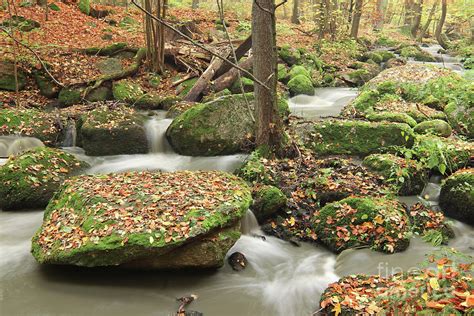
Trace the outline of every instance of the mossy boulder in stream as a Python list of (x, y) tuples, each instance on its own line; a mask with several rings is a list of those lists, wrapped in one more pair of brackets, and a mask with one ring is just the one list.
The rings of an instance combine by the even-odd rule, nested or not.
[(447, 216), (454, 218), (474, 226), (474, 169), (472, 168), (460, 170), (453, 174), (444, 181), (441, 188), (440, 198), (439, 202), (441, 207)]
[(147, 139), (144, 128), (145, 117), (134, 110), (124, 106), (108, 106), (104, 105), (82, 116), (82, 126), (80, 132), (83, 147), (87, 155), (95, 156), (106, 155), (133, 154), (148, 153), (148, 147)]
[(17, 135), (34, 137), (39, 139), (49, 146), (60, 145), (63, 138), (63, 132), (61, 126), (65, 125), (65, 120), (54, 113), (40, 111), (35, 109), (15, 108), (13, 109), (0, 109), (0, 135)]
[(254, 202), (251, 208), (255, 216), (259, 222), (261, 222), (275, 213), (283, 209), (286, 205), (287, 201), (287, 197), (281, 190), (276, 187), (268, 185), (257, 185), (253, 190), (253, 194)]
[(288, 88), (290, 92), (290, 96), (294, 96), (302, 94), (309, 95), (314, 95), (315, 92), (312, 81), (311, 81), (310, 77), (305, 76), (300, 74), (293, 77), (288, 83)]
[(373, 154), (366, 157), (363, 161), (363, 165), (372, 171), (381, 174), (388, 182), (393, 184), (397, 194), (402, 196), (411, 195), (417, 195), (421, 193), (428, 180), (427, 174), (416, 161), (402, 158), (391, 154)]
[(204, 268), (216, 268), (223, 265), (226, 253), (240, 236), (239, 223), (251, 204), (251, 191), (243, 180), (224, 172), (194, 172), (184, 171), (172, 173), (137, 172), (116, 174), (79, 176), (67, 181), (48, 206), (45, 212), (43, 224), (32, 241), (32, 253), (38, 262), (48, 264), (68, 264), (88, 267), (118, 265), (137, 268), (157, 269)]
[(280, 58), (286, 63), (291, 66), (300, 63), (302, 57), (300, 51), (296, 49), (292, 48), (288, 45), (284, 45), (279, 49), (278, 54), (279, 58)]
[(406, 46), (397, 51), (397, 53), (399, 53), (401, 57), (407, 58), (411, 58), (416, 61), (429, 62), (436, 62), (436, 58), (429, 53), (424, 51), (420, 48), (417, 46)]
[(324, 120), (311, 123), (306, 123), (300, 124), (296, 127), (296, 131), (302, 142), (316, 153), (325, 155), (338, 154), (360, 155), (363, 156), (377, 152), (381, 149), (393, 146), (399, 146), (410, 147), (413, 145), (414, 135), (412, 130), (409, 125), (401, 123), (371, 122), (355, 120)]
[[(253, 111), (253, 94), (244, 94), (250, 104), (249, 110), (243, 94), (224, 96), (210, 102), (201, 104), (197, 104), (175, 118), (166, 133), (167, 139), (176, 152), (183, 155), (198, 156), (208, 156), (232, 154), (249, 150), (254, 136), (255, 126), (248, 111)], [(286, 116), (288, 112), (288, 105), (285, 99), (279, 99), (278, 104), (278, 110), (281, 116)]]
[(26, 85), (26, 75), (21, 69), (17, 69), (17, 80), (16, 82), (15, 75), (15, 71), (14, 64), (6, 61), (2, 61), (4, 62), (0, 62), (0, 90), (16, 91), (16, 85), (18, 80), (18, 90), (24, 89)]
[(46, 206), (56, 190), (64, 180), (79, 169), (87, 165), (80, 162), (72, 155), (53, 148), (38, 147), (20, 155), (10, 157), (6, 164), (0, 167), (0, 201), (0, 209), (9, 210), (31, 208), (38, 208)]
[(369, 246), (375, 250), (390, 253), (403, 251), (409, 246), (409, 219), (402, 204), (398, 201), (385, 198), (350, 197), (340, 201), (328, 204), (319, 211), (313, 218), (314, 228), (319, 240), (334, 252), (338, 253), (346, 249), (354, 248), (362, 246)]

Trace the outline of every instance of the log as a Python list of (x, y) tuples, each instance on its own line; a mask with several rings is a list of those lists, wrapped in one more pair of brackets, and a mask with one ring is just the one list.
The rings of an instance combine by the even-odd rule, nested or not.
[[(231, 68), (228, 72), (220, 76), (214, 80), (209, 89), (206, 90), (206, 95), (211, 92), (218, 92), (231, 87), (234, 82), (238, 79), (239, 70), (236, 68)], [(253, 62), (253, 58), (251, 55), (250, 57), (238, 64), (240, 67), (249, 70), (252, 68)]]
[[(235, 54), (238, 60), (233, 62), (237, 62), (251, 49), (252, 45), (252, 39), (251, 35), (245, 39), (237, 48), (235, 51)], [(233, 68), (230, 64), (226, 63), (224, 63), (216, 72), (216, 73), (213, 79), (214, 79), (221, 76), (226, 73), (232, 68)]]
[[(184, 98), (183, 101), (194, 102), (199, 102), (203, 96), (203, 92), (206, 90), (209, 85), (210, 81), (214, 78), (216, 71), (226, 62), (221, 59), (214, 58), (208, 67), (202, 74), (195, 84)], [(225, 54), (226, 58), (229, 56), (229, 51)]]

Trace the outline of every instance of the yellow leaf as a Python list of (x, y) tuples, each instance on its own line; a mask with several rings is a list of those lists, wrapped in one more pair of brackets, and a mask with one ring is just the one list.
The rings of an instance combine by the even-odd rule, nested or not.
[(428, 299), (428, 294), (426, 293), (425, 292), (422, 296), (422, 297), (426, 302)]
[(332, 312), (336, 313), (335, 314), (335, 316), (338, 316), (341, 312), (341, 307), (340, 303), (337, 303), (333, 309), (332, 308)]
[(438, 290), (440, 287), (438, 282), (436, 278), (430, 278), (429, 283), (432, 289), (434, 290)]
[(383, 224), (384, 222), (384, 221), (381, 215), (377, 215), (374, 219), (374, 221), (378, 224)]
[(290, 226), (294, 226), (295, 224), (295, 218), (293, 217), (292, 216), (289, 220), (289, 222)]

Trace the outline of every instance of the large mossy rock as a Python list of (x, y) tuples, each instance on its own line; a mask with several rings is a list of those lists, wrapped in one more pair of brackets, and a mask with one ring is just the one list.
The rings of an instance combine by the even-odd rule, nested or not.
[(126, 103), (136, 108), (150, 110), (165, 109), (171, 106), (178, 99), (174, 97), (164, 97), (145, 92), (140, 85), (128, 79), (124, 79), (117, 82), (114, 82), (112, 90), (113, 96), (117, 101), (121, 101)]
[(345, 73), (341, 76), (345, 82), (349, 83), (354, 86), (361, 86), (368, 82), (375, 77), (380, 73), (381, 69), (377, 64), (373, 63), (361, 63), (356, 67), (358, 68)]
[[(237, 94), (222, 97), (210, 102), (202, 104), (198, 104), (189, 109), (175, 118), (166, 133), (167, 138), (170, 144), (176, 152), (183, 155), (198, 156), (208, 156), (234, 154), (240, 152), (248, 150), (255, 132), (255, 125), (250, 115), (249, 111), (253, 111), (253, 94), (246, 94), (245, 96), (250, 103), (251, 108), (249, 109), (243, 94)], [(278, 110), (281, 116), (286, 116), (288, 112), (288, 105), (285, 99), (279, 99), (278, 104)]]
[(474, 168), (469, 169), (462, 169), (453, 174), (444, 181), (441, 188), (440, 198), (439, 202), (441, 207), (447, 216), (460, 220), (474, 226)]
[(287, 197), (281, 190), (274, 186), (266, 185), (257, 185), (253, 190), (252, 194), (253, 196), (254, 202), (251, 208), (252, 211), (259, 222), (262, 222), (277, 212), (285, 208), (287, 201)]
[(366, 155), (377, 152), (381, 149), (393, 146), (397, 146), (412, 147), (414, 139), (414, 134), (409, 125), (401, 123), (371, 122), (356, 120), (325, 120), (312, 123), (299, 124), (296, 128), (297, 133), (302, 142), (316, 153), (324, 155), (337, 154), (344, 154), (365, 156)]
[(452, 129), (450, 125), (445, 121), (441, 120), (437, 119), (439, 120), (434, 120), (424, 121), (418, 124), (414, 127), (414, 131), (417, 133), (422, 134), (431, 134), (443, 137), (448, 137), (452, 134)]
[(60, 89), (45, 72), (36, 70), (32, 72), (36, 83), (40, 91), (40, 94), (48, 98), (53, 98), (57, 97), (60, 91)]
[(80, 136), (83, 147), (87, 155), (93, 156), (110, 155), (148, 153), (148, 144), (146, 134), (144, 128), (145, 117), (134, 110), (124, 106), (113, 107), (106, 106), (102, 106), (82, 116), (82, 125), (80, 131)]
[(229, 174), (218, 172), (185, 172), (165, 173), (137, 172), (117, 174), (80, 176), (67, 181), (46, 209), (43, 224), (32, 241), (32, 253), (38, 262), (52, 264), (68, 264), (91, 267), (96, 266), (122, 265), (133, 267), (158, 269), (201, 268), (216, 268), (223, 265), (226, 253), (239, 237), (239, 221), (247, 211), (252, 201), (250, 189), (243, 180)]
[(15, 28), (22, 32), (29, 32), (35, 29), (40, 27), (40, 23), (34, 20), (25, 18), (26, 17), (15, 15), (12, 16), (12, 17), (5, 20), (0, 24), (2, 26), (10, 28)]
[(54, 149), (43, 147), (38, 147), (20, 155), (11, 157), (0, 169), (0, 209), (8, 210), (32, 208), (38, 208), (46, 206), (53, 195), (63, 181), (81, 168), (86, 167), (86, 164), (79, 162), (73, 155)]
[(311, 78), (302, 74), (298, 74), (291, 78), (288, 83), (288, 87), (290, 94), (290, 96), (294, 96), (302, 94), (309, 95), (313, 95), (316, 93), (315, 92)]
[(416, 161), (402, 158), (391, 154), (373, 154), (364, 158), (363, 165), (369, 169), (384, 176), (384, 178), (394, 185), (397, 194), (402, 196), (411, 195), (417, 195), (421, 193), (428, 180), (427, 174)]
[(450, 124), (459, 134), (464, 135), (471, 139), (474, 139), (474, 84), (471, 84), (468, 91), (466, 88), (466, 98), (461, 102), (449, 102), (445, 107), (444, 111)]
[(382, 198), (349, 197), (340, 201), (328, 204), (321, 209), (313, 218), (315, 232), (318, 236), (318, 240), (325, 244), (328, 248), (337, 253), (347, 249), (363, 246), (370, 246), (375, 250), (390, 253), (402, 251), (408, 247), (409, 243), (409, 219), (404, 207), (399, 201)]
[(0, 109), (0, 135), (17, 135), (34, 137), (39, 139), (49, 146), (60, 145), (63, 138), (63, 131), (60, 127), (65, 125), (65, 120), (53, 113), (45, 112), (33, 109), (15, 108), (13, 109)]
[(286, 63), (291, 66), (297, 64), (301, 62), (301, 53), (296, 49), (292, 48), (288, 45), (284, 45), (279, 49), (278, 54), (279, 58), (280, 58)]
[[(16, 91), (16, 86), (15, 73), (14, 64), (9, 62), (4, 61), (0, 63), (0, 90)], [(26, 75), (21, 69), (17, 69), (18, 90), (24, 89), (26, 85)]]
[(82, 88), (66, 87), (61, 89), (58, 96), (58, 101), (60, 106), (63, 107), (68, 107), (82, 102), (84, 89)]

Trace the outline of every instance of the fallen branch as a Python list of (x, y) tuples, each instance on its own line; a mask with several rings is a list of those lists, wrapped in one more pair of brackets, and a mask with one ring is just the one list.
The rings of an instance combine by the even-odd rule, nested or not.
[(35, 51), (25, 44), (24, 44), (16, 39), (13, 35), (4, 28), (0, 26), (0, 29), (4, 32), (14, 41), (18, 44), (29, 50), (38, 60), (48, 76), (49, 76), (54, 83), (61, 87), (65, 86), (57, 80), (49, 71), (46, 65), (40, 57)]
[[(231, 87), (234, 82), (239, 79), (239, 70), (233, 67), (231, 70), (215, 79), (208, 90), (205, 94), (209, 94), (209, 92), (218, 92)], [(251, 56), (240, 63), (239, 62), (239, 66), (245, 69), (251, 69), (253, 65), (253, 57)]]
[(189, 74), (182, 78), (172, 83), (171, 87), (175, 87), (189, 79), (191, 79), (197, 77), (197, 75), (192, 73), (190, 74)]
[(131, 0), (132, 3), (141, 11), (166, 27), (172, 30), (178, 34), (185, 38), (189, 41), (194, 45), (204, 50), (213, 56), (229, 64), (233, 67), (237, 68), (248, 76), (258, 84), (268, 90), (271, 90), (267, 85), (256, 78), (249, 72), (241, 68), (233, 62), (222, 56), (214, 52), (208, 48), (193, 39), (177, 29), (173, 26), (167, 22), (155, 16), (146, 10), (137, 3), (136, 0)]

